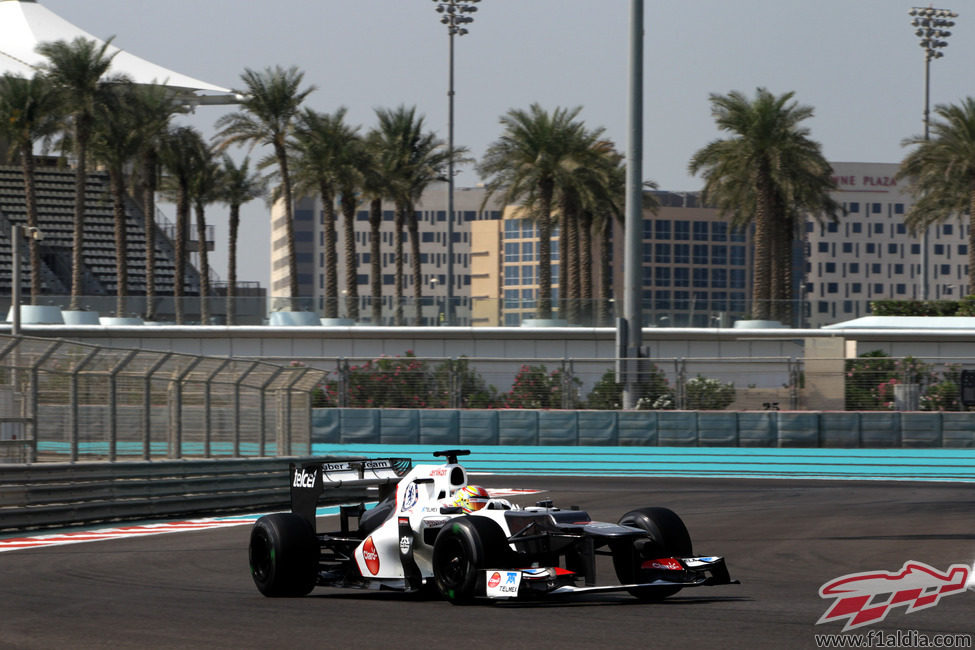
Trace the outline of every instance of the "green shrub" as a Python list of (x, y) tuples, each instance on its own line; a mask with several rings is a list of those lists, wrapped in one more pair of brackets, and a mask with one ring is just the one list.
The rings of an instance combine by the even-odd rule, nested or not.
[(688, 381), (685, 386), (685, 391), (688, 410), (723, 410), (735, 400), (735, 390), (733, 382), (725, 383), (713, 378), (707, 378), (700, 375)]

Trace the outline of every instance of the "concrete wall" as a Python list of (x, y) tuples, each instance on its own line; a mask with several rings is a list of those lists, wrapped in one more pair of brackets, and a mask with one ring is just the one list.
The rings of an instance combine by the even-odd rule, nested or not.
[(554, 445), (561, 446), (687, 446), (846, 448), (975, 448), (975, 412), (789, 412), (597, 411), (468, 410), (375, 409), (313, 409), (312, 444)]

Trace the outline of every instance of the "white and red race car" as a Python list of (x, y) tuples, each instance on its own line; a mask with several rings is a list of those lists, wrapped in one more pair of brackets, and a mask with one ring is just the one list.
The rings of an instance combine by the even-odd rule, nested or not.
[[(643, 600), (659, 600), (685, 587), (733, 583), (722, 557), (693, 555), (689, 532), (676, 514), (667, 508), (649, 507), (628, 512), (616, 523), (594, 522), (584, 510), (556, 508), (547, 500), (523, 509), (468, 483), (468, 473), (456, 460), (468, 450), (444, 450), (433, 454), (446, 459), (446, 464), (412, 466), (408, 459), (391, 458), (291, 465), (291, 513), (270, 514), (259, 518), (251, 532), (249, 553), (252, 578), (265, 596), (302, 596), (317, 586), (387, 589), (405, 591), (436, 590), (452, 603), (467, 603), (479, 598), (509, 599), (601, 591), (626, 591)], [(340, 531), (317, 533), (315, 514), (319, 498), (328, 487), (379, 486), (379, 503), (367, 511), (362, 504), (340, 508)], [(596, 555), (611, 555), (619, 584), (596, 585)]]

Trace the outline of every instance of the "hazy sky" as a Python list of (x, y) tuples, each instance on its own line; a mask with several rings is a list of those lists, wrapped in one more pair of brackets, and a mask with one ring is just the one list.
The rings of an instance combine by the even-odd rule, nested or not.
[[(644, 176), (671, 190), (699, 190), (701, 180), (687, 175), (687, 163), (692, 153), (719, 135), (710, 114), (709, 94), (739, 90), (751, 94), (761, 85), (778, 94), (795, 90), (797, 100), (816, 109), (808, 125), (830, 161), (897, 162), (903, 157), (902, 138), (922, 132), (924, 57), (908, 15), (911, 3), (888, 0), (646, 0)], [(242, 69), (297, 65), (316, 88), (307, 104), (325, 112), (346, 105), (351, 122), (371, 128), (376, 106), (416, 105), (430, 127), (446, 139), (448, 39), (432, 0), (278, 0), (270, 3), (235, 0), (40, 0), (45, 6), (98, 37), (116, 36), (113, 44), (168, 68), (220, 85), (238, 87)], [(510, 108), (526, 108), (535, 101), (547, 108), (583, 106), (581, 117), (591, 127), (600, 126), (625, 150), (629, 2), (625, 0), (482, 0), (468, 35), (456, 39), (456, 93), (455, 140), (479, 157), (499, 132), (498, 117)], [(932, 63), (931, 106), (975, 95), (975, 11), (957, 1), (948, 7), (960, 12), (943, 58)], [(245, 211), (241, 244), (247, 248), (238, 276), (268, 284), (267, 207), (257, 202)], [(217, 246), (210, 263), (226, 278), (226, 210), (216, 205), (209, 210), (209, 222), (217, 227)], [(210, 135), (213, 122), (228, 109), (202, 106), (188, 121)], [(469, 167), (460, 173), (458, 183), (471, 186), (480, 180)]]

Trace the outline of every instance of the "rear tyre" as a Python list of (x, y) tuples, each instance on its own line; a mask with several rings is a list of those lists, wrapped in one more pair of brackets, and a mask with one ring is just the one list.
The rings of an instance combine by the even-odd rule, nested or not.
[(460, 517), (446, 524), (436, 538), (432, 558), (432, 565), (436, 586), (442, 596), (453, 604), (470, 604), (475, 600), (479, 574), (489, 568), (502, 568), (506, 555), (507, 540), (501, 528), (493, 521), (480, 517)]
[[(683, 522), (677, 514), (667, 508), (649, 507), (628, 512), (621, 517), (618, 524), (646, 530), (650, 539), (642, 555), (631, 542), (623, 543), (613, 547), (613, 560), (618, 579), (623, 583), (639, 583), (674, 577), (674, 572), (642, 568), (643, 562), (648, 559), (693, 555), (690, 536)], [(643, 600), (661, 600), (677, 593), (682, 589), (678, 586), (650, 587), (627, 590), (633, 595)]]
[(279, 513), (264, 516), (257, 520), (251, 532), (249, 550), (249, 558), (252, 578), (261, 593), (269, 597), (290, 597), (307, 595), (316, 585), (319, 556), (319, 545), (315, 532), (305, 519), (293, 513)]

